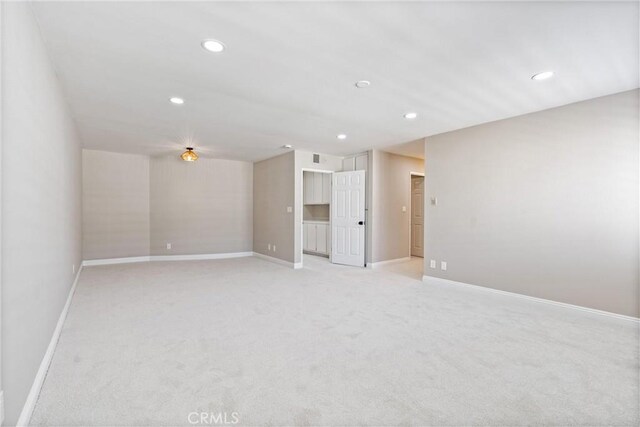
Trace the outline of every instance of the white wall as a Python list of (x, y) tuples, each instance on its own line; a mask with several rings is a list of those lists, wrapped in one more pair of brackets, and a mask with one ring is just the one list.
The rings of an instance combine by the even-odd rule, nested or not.
[[(217, 254), (222, 253), (251, 252), (253, 247), (253, 165), (249, 162), (201, 158), (195, 162), (186, 162), (180, 159), (179, 152), (175, 155), (151, 158), (151, 210), (151, 255)], [(167, 243), (171, 243), (172, 248), (167, 250)]]
[(81, 260), (81, 153), (80, 142), (52, 65), (28, 3), (4, 3), (2, 21), (2, 110), (3, 116), (2, 143), (2, 375), (6, 412), (5, 425), (14, 425), (17, 421), (55, 328), (74, 280), (73, 267), (79, 269)]
[(115, 153), (83, 149), (82, 162), (83, 177), (82, 181), (83, 193), (83, 259), (88, 260), (144, 256), (149, 255), (150, 241), (150, 184), (149, 179), (150, 161), (148, 156)]
[[(638, 226), (639, 191), (638, 171), (639, 139), (639, 90), (634, 90), (430, 137), (425, 144), (426, 173), (425, 214), (425, 274), (627, 315), (638, 316), (639, 255)], [(429, 269), (429, 259), (449, 262), (447, 271)], [(438, 197), (437, 207), (430, 204), (430, 197)]]

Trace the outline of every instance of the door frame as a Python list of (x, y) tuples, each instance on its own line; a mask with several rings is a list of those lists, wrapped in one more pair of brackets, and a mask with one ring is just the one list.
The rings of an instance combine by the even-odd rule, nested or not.
[[(331, 175), (331, 181), (333, 181), (333, 175), (335, 171), (331, 170), (320, 169), (312, 168), (301, 168), (300, 195), (300, 219), (299, 223), (293, 226), (300, 228), (300, 261), (301, 267), (305, 266), (304, 265), (304, 208), (304, 172), (313, 172), (326, 173)], [(333, 261), (332, 260), (332, 251), (330, 251), (329, 256), (329, 262)], [(329, 229), (331, 229), (331, 217), (329, 217)], [(332, 237), (331, 239), (331, 245), (332, 243)]]
[[(412, 213), (412, 180), (414, 176), (420, 177), (424, 178), (425, 176), (424, 172), (415, 172), (411, 171), (409, 179), (409, 208), (408, 208), (410, 220), (409, 221), (409, 237), (410, 235), (409, 244), (409, 253), (411, 257), (413, 235), (412, 232), (412, 222), (413, 218)], [(425, 198), (424, 195), (425, 191), (424, 182), (423, 183), (423, 202), (425, 202)], [(423, 241), (424, 244), (424, 238)], [(424, 257), (424, 251), (423, 254)]]

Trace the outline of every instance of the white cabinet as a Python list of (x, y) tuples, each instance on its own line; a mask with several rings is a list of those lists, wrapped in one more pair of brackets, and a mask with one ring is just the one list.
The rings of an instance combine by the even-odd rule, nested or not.
[(303, 198), (304, 204), (329, 204), (331, 197), (331, 174), (327, 173), (318, 172), (304, 171), (303, 176), (303, 189), (304, 193)]
[(303, 223), (303, 250), (309, 252), (328, 255), (331, 247), (330, 240), (329, 226), (328, 222), (319, 222), (311, 221)]

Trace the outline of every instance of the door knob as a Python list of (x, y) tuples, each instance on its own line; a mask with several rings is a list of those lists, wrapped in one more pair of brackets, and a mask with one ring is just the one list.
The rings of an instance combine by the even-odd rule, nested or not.
[(364, 221), (360, 221), (359, 220), (358, 225), (364, 225)]

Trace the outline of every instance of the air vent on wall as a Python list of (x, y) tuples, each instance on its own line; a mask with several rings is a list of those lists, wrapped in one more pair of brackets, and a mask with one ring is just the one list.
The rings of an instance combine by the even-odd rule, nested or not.
[(313, 154), (313, 163), (315, 163), (319, 164), (320, 162), (320, 155), (318, 154)]

